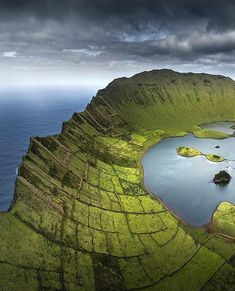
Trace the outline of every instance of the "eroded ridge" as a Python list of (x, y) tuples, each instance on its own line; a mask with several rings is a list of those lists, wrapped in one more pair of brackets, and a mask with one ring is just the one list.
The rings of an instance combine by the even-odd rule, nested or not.
[(169, 130), (141, 128), (132, 122), (126, 121), (109, 100), (98, 94), (83, 113), (75, 113), (69, 121), (63, 124), (63, 129), (60, 135), (43, 138), (36, 137), (31, 139), (29, 150), (23, 160), (16, 183), (15, 197), (9, 212), (1, 214), (0, 225), (0, 280), (2, 290), (190, 290), (213, 290), (217, 288), (228, 288), (234, 286), (234, 256), (235, 246), (233, 242), (234, 231), (227, 232), (219, 222), (221, 217), (215, 213), (216, 227), (213, 223), (209, 233), (203, 229), (195, 229), (185, 225), (170, 213), (162, 204), (143, 188), (143, 176), (140, 160), (145, 148), (167, 137), (186, 134), (173, 128)]

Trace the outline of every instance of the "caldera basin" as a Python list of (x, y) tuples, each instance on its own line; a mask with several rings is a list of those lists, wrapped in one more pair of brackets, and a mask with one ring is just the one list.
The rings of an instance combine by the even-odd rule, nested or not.
[[(213, 213), (219, 203), (225, 201), (235, 204), (235, 137), (230, 137), (226, 139), (219, 140), (204, 138), (196, 138), (191, 133), (184, 137), (168, 138), (151, 147), (145, 154), (142, 160), (144, 171), (144, 182), (146, 189), (162, 200), (164, 204), (185, 222), (194, 226), (201, 226), (210, 222)], [(176, 149), (180, 146), (188, 146), (196, 149), (204, 153), (212, 153), (224, 157), (226, 160), (222, 162), (211, 162), (207, 160), (205, 156), (187, 157), (178, 156)], [(213, 183), (214, 175), (224, 169), (233, 177), (230, 182), (226, 187), (221, 187)], [(230, 133), (230, 129), (231, 123), (220, 122), (208, 125), (214, 129)]]

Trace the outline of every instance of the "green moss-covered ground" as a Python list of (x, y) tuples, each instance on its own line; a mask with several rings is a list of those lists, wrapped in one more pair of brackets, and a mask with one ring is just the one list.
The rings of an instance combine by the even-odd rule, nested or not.
[(234, 236), (234, 206), (223, 202), (214, 213), (213, 220), (206, 230), (202, 228), (195, 228), (182, 224), (159, 200), (154, 198), (143, 188), (143, 174), (140, 161), (145, 149), (169, 136), (182, 136), (190, 132), (200, 131), (198, 124), (219, 120), (235, 120), (235, 83), (229, 78), (199, 74), (181, 74), (166, 70), (141, 73), (131, 78), (116, 79), (106, 89), (100, 90), (83, 113), (75, 113), (69, 121), (64, 123), (61, 134), (44, 138), (32, 137), (28, 152), (23, 159), (16, 182), (14, 201), (9, 212), (0, 214), (0, 290), (154, 290), (231, 290), (234, 286)]

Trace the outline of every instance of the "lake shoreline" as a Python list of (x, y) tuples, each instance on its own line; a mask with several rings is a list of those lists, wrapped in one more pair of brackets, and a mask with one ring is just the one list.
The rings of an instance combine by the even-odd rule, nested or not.
[[(165, 137), (156, 143), (154, 144), (147, 145), (140, 159), (141, 168), (143, 173), (142, 178), (142, 184), (145, 189), (154, 197), (160, 200), (167, 209), (178, 219), (184, 224), (189, 225), (193, 227), (199, 227), (208, 228), (208, 224), (211, 224), (211, 221), (213, 217), (213, 211), (212, 213), (209, 220), (204, 223), (199, 224), (195, 225), (189, 222), (178, 213), (175, 212), (174, 207), (173, 207), (167, 203), (162, 195), (158, 195), (161, 190), (158, 187), (158, 191), (154, 193), (154, 191), (145, 184), (145, 177), (146, 173), (145, 168), (143, 162), (144, 157), (148, 151), (149, 151), (156, 146), (158, 146), (163, 142), (168, 139), (174, 139), (179, 137), (179, 135), (177, 136)], [(182, 137), (188, 136), (190, 134), (189, 132), (183, 135), (180, 135), (180, 139)], [(223, 200), (222, 198), (221, 201), (217, 203), (217, 206), (224, 201)], [(204, 139), (194, 137), (195, 139), (202, 140), (206, 140)], [(171, 194), (168, 194), (174, 196), (174, 192), (173, 190)], [(221, 140), (213, 139), (209, 139), (211, 140), (215, 140), (219, 141)], [(216, 121), (211, 123), (211, 124), (216, 123)], [(213, 177), (211, 177), (211, 182), (213, 179)], [(229, 161), (227, 159), (225, 162)], [(232, 122), (231, 120), (228, 122)], [(225, 197), (225, 201), (227, 201), (226, 199)], [(226, 123), (226, 120), (225, 122), (222, 123)], [(208, 163), (210, 163), (209, 160)], [(210, 162), (213, 163), (215, 162)], [(224, 162), (219, 162), (222, 163)]]

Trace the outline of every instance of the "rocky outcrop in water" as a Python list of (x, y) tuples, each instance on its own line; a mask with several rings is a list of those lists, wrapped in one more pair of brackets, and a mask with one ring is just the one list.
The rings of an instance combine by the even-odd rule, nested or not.
[(228, 184), (230, 182), (231, 178), (230, 174), (223, 170), (216, 174), (213, 180), (215, 184), (224, 185)]

